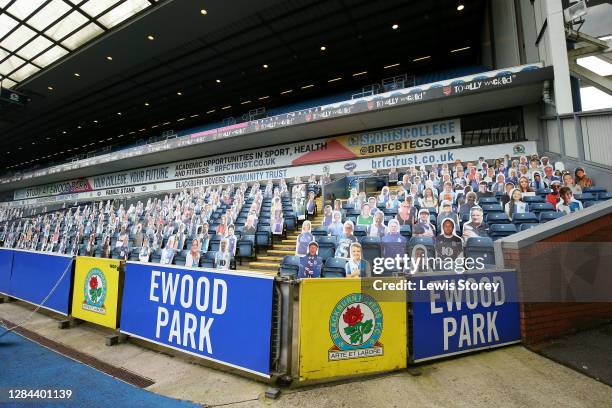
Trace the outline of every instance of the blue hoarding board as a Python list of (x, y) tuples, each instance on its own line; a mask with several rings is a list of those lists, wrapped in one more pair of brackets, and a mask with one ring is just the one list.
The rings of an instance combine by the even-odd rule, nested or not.
[(14, 256), (9, 292), (10, 296), (38, 305), (46, 298), (56, 284), (58, 283), (53, 294), (44, 303), (43, 307), (65, 315), (69, 313), (69, 302), (71, 295), (72, 266), (73, 258), (70, 256), (28, 251), (13, 250)]
[(128, 262), (126, 266), (120, 324), (120, 331), (126, 334), (269, 378), (273, 283), (273, 277), (230, 271), (222, 272), (146, 263)]
[(411, 291), (412, 309), (412, 325), (411, 336), (412, 352), (411, 359), (415, 362), (428, 360), (512, 343), (520, 341), (519, 306), (517, 299), (517, 286), (516, 273), (512, 271), (501, 271), (497, 272), (473, 272), (462, 274), (425, 274), (421, 276), (416, 275), (410, 279), (415, 285), (415, 290)]
[(13, 251), (9, 249), (0, 249), (0, 293), (9, 294), (10, 286), (10, 281), (12, 269), (13, 259)]

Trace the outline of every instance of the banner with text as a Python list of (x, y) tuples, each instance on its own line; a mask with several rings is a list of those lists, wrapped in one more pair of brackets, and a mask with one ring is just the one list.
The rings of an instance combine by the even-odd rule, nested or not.
[(10, 202), (10, 206), (35, 205), (58, 202), (79, 201), (98, 199), (137, 194), (141, 194), (170, 191), (174, 190), (236, 183), (275, 180), (282, 178), (302, 177), (311, 174), (321, 175), (325, 172), (332, 174), (342, 174), (351, 170), (357, 172), (365, 172), (373, 170), (384, 170), (393, 167), (401, 167), (450, 163), (458, 159), (463, 162), (476, 160), (480, 155), (490, 159), (503, 157), (506, 153), (512, 156), (523, 155), (529, 155), (537, 153), (536, 143), (531, 140), (517, 144), (511, 143), (485, 146), (487, 151), (483, 151), (484, 147), (473, 147), (431, 152), (405, 154), (375, 158), (327, 162), (293, 167), (194, 178), (126, 187), (112, 188), (89, 192), (14, 201)]
[(468, 352), (510, 344), (520, 341), (519, 310), (516, 271), (501, 271), (499, 272), (468, 272), (464, 274), (438, 274), (414, 275), (410, 280), (415, 283), (416, 290), (410, 292), (412, 305), (412, 329), (411, 333), (412, 349), (412, 361), (416, 362), (445, 357)]
[(459, 119), (446, 120), (341, 136), (225, 154), (198, 159), (181, 161), (159, 166), (154, 166), (102, 175), (88, 178), (44, 185), (15, 191), (14, 198), (16, 200), (75, 193), (112, 188), (121, 188), (148, 183), (248, 171), (354, 159), (383, 155), (396, 154), (461, 146), (461, 132)]
[(386, 371), (405, 368), (407, 363), (407, 351), (406, 302), (377, 300), (376, 293), (367, 294), (361, 292), (361, 279), (327, 279), (305, 279), (300, 282), (300, 294), (299, 317), (300, 324), (299, 355), (299, 380), (304, 381)]
[(238, 369), (269, 378), (272, 313), (273, 277), (240, 272), (220, 272), (202, 269), (192, 270), (188, 268), (127, 261), (126, 266), (121, 310), (120, 331), (129, 335)]

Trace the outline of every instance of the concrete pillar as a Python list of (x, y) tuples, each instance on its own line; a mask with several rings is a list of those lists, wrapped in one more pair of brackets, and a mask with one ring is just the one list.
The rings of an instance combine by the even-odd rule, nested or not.
[(543, 0), (544, 8), (547, 21), (547, 28), (544, 34), (547, 38), (546, 45), (546, 50), (548, 57), (549, 64), (553, 65), (554, 73), (554, 95), (557, 114), (573, 113), (572, 91), (571, 87), (569, 67), (565, 33), (562, 4), (561, 0)]

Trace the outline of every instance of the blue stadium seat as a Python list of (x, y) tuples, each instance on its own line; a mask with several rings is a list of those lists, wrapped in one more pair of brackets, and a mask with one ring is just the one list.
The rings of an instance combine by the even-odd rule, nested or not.
[(610, 192), (599, 193), (598, 198), (600, 200), (607, 200), (612, 198), (612, 193)]
[(515, 213), (517, 214), (513, 214), (512, 221), (512, 223), (518, 226), (525, 223), (538, 223), (538, 219), (536, 214), (534, 213)]
[(367, 236), (368, 230), (368, 226), (362, 225), (355, 225), (354, 232), (354, 236), (358, 238), (361, 237)]
[(555, 211), (546, 211), (538, 213), (540, 223), (544, 223), (561, 217), (565, 214), (564, 213)]
[(461, 223), (464, 223), (469, 221), (470, 219), (470, 214), (468, 213), (464, 213), (463, 215), (462, 213), (461, 219)]
[(315, 238), (318, 236), (324, 236), (328, 235), (328, 230), (326, 226), (318, 226), (313, 229), (312, 230), (312, 234)]
[(335, 252), (336, 248), (336, 237), (332, 236), (323, 236), (319, 237), (316, 237), (319, 245), (319, 249), (318, 254), (324, 261), (329, 258), (334, 257)]
[(243, 258), (253, 258), (255, 255), (255, 235), (246, 235), (241, 237), (238, 241), (237, 249), (236, 253), (236, 257)]
[(408, 243), (408, 255), (411, 256), (413, 251), (414, 247), (418, 245), (422, 245), (426, 247), (429, 257), (435, 257), (435, 248), (433, 239), (430, 237), (416, 237), (412, 236)]
[(159, 249), (157, 250), (151, 254), (150, 261), (151, 262), (155, 263), (159, 263), (161, 259), (162, 252), (161, 249)]
[(598, 204), (598, 201), (591, 200), (589, 201), (584, 201), (583, 206), (583, 208), (588, 208), (597, 204)]
[(337, 240), (338, 239), (334, 236), (326, 235), (317, 235), (319, 236), (314, 236), (316, 242), (317, 242), (320, 246), (322, 242), (329, 243), (331, 242), (332, 243), (336, 244)]
[(211, 238), (209, 242), (209, 246), (208, 250), (214, 252), (218, 251), (220, 244), (221, 240), (225, 237), (221, 234), (216, 234), (211, 237)]
[[(120, 251), (119, 248), (114, 247), (112, 251), (111, 252), (111, 258), (114, 259), (121, 259), (120, 255)], [(70, 248), (68, 248), (67, 251), (68, 254)]]
[[(484, 213), (503, 212), (503, 209), (501, 205), (502, 204), (496, 203), (492, 204), (485, 204), (481, 205), (482, 208)], [(483, 197), (486, 198), (488, 197)]]
[(517, 227), (513, 224), (492, 224), (489, 228), (489, 236), (494, 240), (508, 236), (513, 234), (517, 232)]
[(283, 216), (285, 217), (284, 218), (287, 230), (294, 231), (296, 228), (297, 224), (297, 220), (294, 214), (287, 214)]
[(498, 204), (498, 199), (495, 197), (481, 197), (480, 200), (478, 200), (479, 205), (482, 206), (486, 204)]
[(490, 213), (486, 214), (485, 218), (485, 222), (488, 224), (500, 224), (509, 223), (511, 222), (507, 214), (502, 212), (503, 213), (499, 213), (495, 212), (494, 213)]
[(596, 195), (598, 195), (602, 193), (606, 193), (607, 191), (604, 187), (594, 186), (589, 186), (591, 187), (586, 187), (583, 189), (583, 193), (590, 193)]
[(471, 237), (467, 239), (465, 247), (465, 256), (473, 259), (482, 258), (482, 262), (486, 265), (495, 265), (495, 260), (493, 242), (492, 238), (486, 237)]
[(362, 251), (362, 257), (372, 265), (373, 263), (373, 259), (381, 257), (381, 241), (379, 237), (374, 237), (366, 236), (361, 239)]
[(256, 232), (255, 236), (256, 240), (255, 243), (256, 247), (265, 248), (270, 247), (272, 243), (271, 240), (272, 236), (270, 226), (268, 225), (259, 225)]
[(322, 277), (346, 277), (345, 268), (346, 262), (347, 264), (347, 259), (341, 258), (328, 258), (325, 262), (322, 271)]
[(288, 277), (297, 278), (299, 270), (300, 264), (300, 256), (291, 256), (289, 255), (284, 257), (281, 263), (279, 270), (279, 275)]
[(183, 250), (185, 251), (179, 251), (176, 255), (173, 260), (173, 264), (176, 265), (183, 266), (185, 265), (187, 253), (190, 251), (186, 250)]
[(537, 226), (540, 224), (534, 223), (524, 223), (520, 225), (519, 230), (519, 231), (523, 231)]
[(190, 249), (191, 247), (192, 241), (193, 243), (193, 238), (189, 238), (185, 240), (185, 249)]
[(598, 198), (598, 196), (591, 193), (585, 193), (581, 194), (574, 194), (574, 198), (580, 201), (584, 204), (585, 201), (596, 201)]
[(214, 268), (215, 266), (215, 261), (214, 263), (215, 256), (215, 252), (211, 251), (207, 251), (200, 259), (200, 266), (204, 268)]
[(522, 200), (530, 206), (531, 206), (532, 203), (541, 203), (545, 202), (544, 198), (542, 196), (538, 195), (533, 195), (535, 196), (524, 196)]
[(529, 207), (530, 211), (537, 214), (544, 211), (554, 211), (554, 208), (552, 204), (548, 202), (541, 202), (539, 203), (533, 203), (529, 205)]
[(353, 217), (357, 217), (361, 214), (361, 210), (353, 208), (347, 210), (347, 216)]
[(541, 188), (536, 191), (536, 194), (542, 196), (546, 196), (548, 194), (552, 193), (552, 189), (548, 188)]
[(412, 234), (412, 229), (411, 225), (401, 225), (400, 228), (400, 235), (404, 236), (408, 241), (411, 238)]
[(140, 252), (140, 248), (133, 248), (130, 253), (129, 258), (130, 261), (138, 261), (139, 259)]
[(390, 215), (394, 217), (396, 216), (398, 212), (397, 209), (393, 208), (387, 209), (386, 207), (383, 211), (384, 214), (386, 215)]

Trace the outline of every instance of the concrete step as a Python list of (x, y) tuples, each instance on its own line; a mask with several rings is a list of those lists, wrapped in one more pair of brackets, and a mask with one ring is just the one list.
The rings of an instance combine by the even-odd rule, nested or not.
[(259, 269), (252, 267), (248, 267), (245, 263), (244, 265), (239, 267), (238, 270), (251, 272), (254, 273), (270, 276), (276, 276), (278, 273), (278, 268), (274, 269), (275, 270), (269, 269), (270, 270), (263, 269)]
[(273, 249), (290, 250), (295, 250), (295, 244), (275, 244)]
[(284, 239), (282, 240), (282, 244), (295, 244), (297, 241), (297, 236), (293, 238)]
[(283, 258), (282, 256), (277, 256), (269, 255), (265, 254), (267, 255), (258, 255), (257, 258), (257, 262), (261, 261), (266, 262), (281, 262)]
[(281, 263), (277, 262), (266, 262), (254, 261), (256, 262), (251, 262), (246, 266), (251, 269), (262, 270), (277, 271)]
[(267, 255), (278, 256), (295, 255), (295, 248), (291, 249), (293, 250), (279, 249), (272, 249), (267, 251)]

